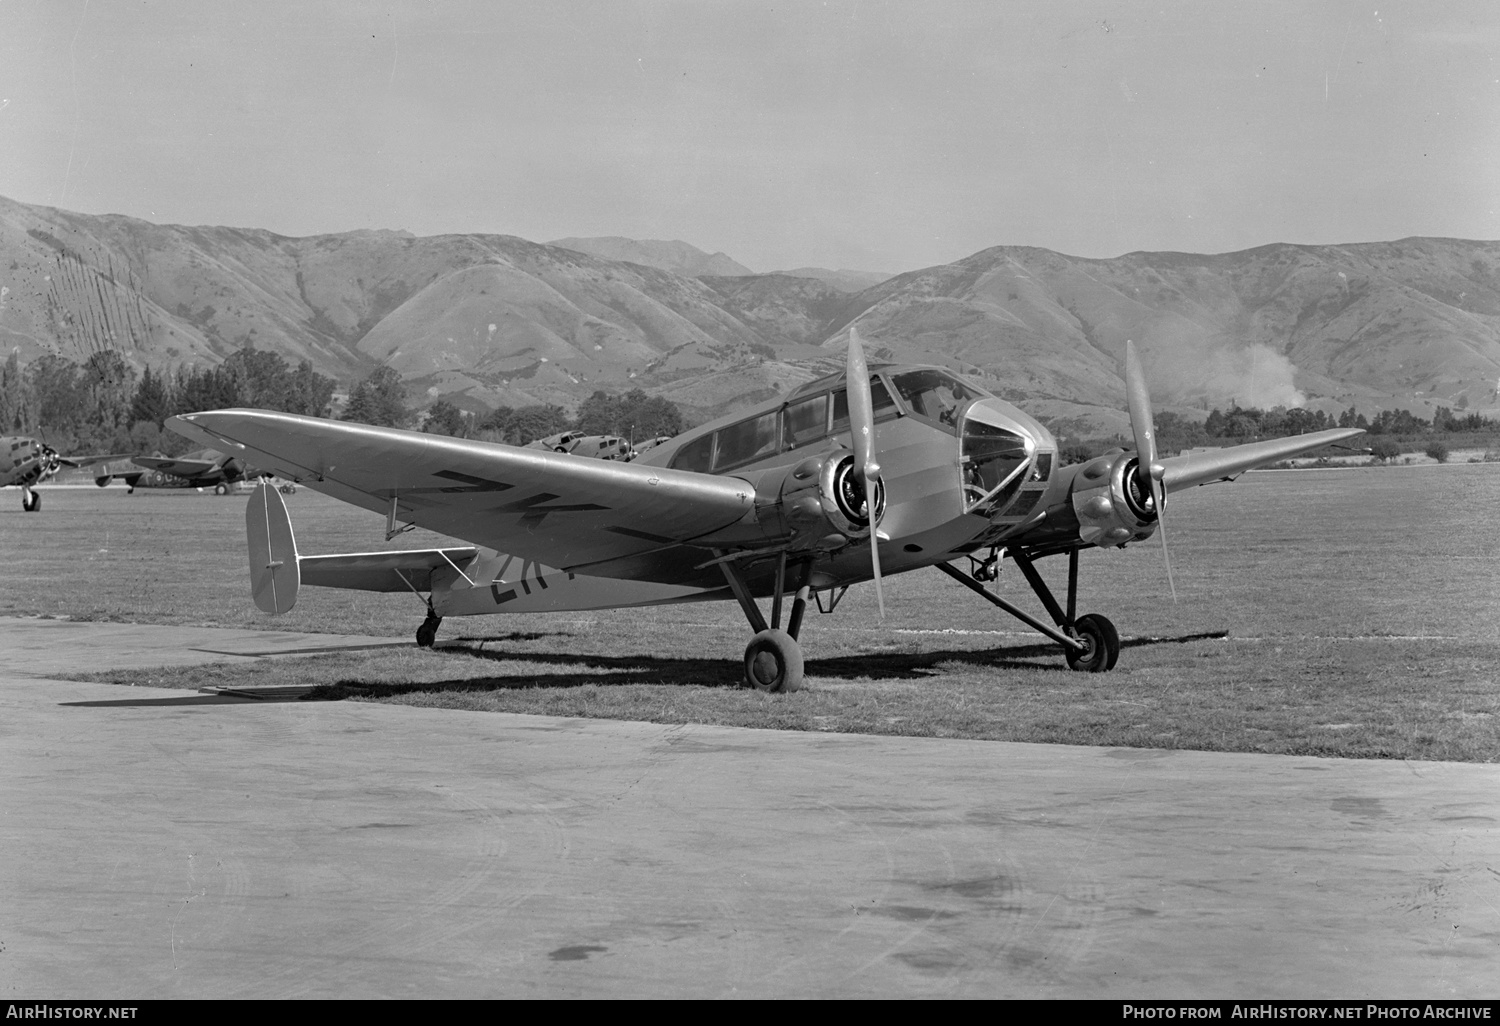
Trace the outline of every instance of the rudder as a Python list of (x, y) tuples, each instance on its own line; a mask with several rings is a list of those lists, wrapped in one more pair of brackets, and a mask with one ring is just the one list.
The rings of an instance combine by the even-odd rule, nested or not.
[(283, 501), (277, 490), (262, 482), (248, 500), (246, 511), (246, 527), (252, 595), (257, 608), (272, 614), (285, 613), (294, 607), (300, 585), (299, 559), (289, 516)]

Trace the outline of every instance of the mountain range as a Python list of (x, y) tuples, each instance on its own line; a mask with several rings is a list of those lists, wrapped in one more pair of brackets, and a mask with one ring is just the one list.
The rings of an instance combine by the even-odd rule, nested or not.
[(805, 268), (756, 275), (722, 253), (708, 254), (686, 243), (574, 238), (541, 244), (505, 235), (416, 236), (382, 229), (292, 239), (259, 229), (162, 225), (119, 215), (87, 215), (0, 199), (0, 339), (26, 362), (47, 351), (79, 359), (112, 348), (138, 368), (215, 363), (246, 344), (278, 353), (350, 384), (383, 362), (399, 370), (418, 406), (442, 396), (472, 410), (546, 402), (571, 407), (595, 390), (642, 389), (678, 402), (695, 421), (770, 397), (840, 366), (849, 324), (857, 322), (873, 358), (948, 365), (1072, 432), (1124, 430), (1124, 396), (1118, 363), (1127, 338), (1141, 349), (1159, 406), (1202, 416), (1211, 405), (1304, 405), (1327, 410), (1405, 408), (1425, 417), (1437, 406), (1500, 414), (1500, 242), (1432, 238), (1336, 246), (1274, 244), (1230, 254), (1136, 253), (1091, 260), (1035, 248), (996, 246), (950, 264), (898, 274)]

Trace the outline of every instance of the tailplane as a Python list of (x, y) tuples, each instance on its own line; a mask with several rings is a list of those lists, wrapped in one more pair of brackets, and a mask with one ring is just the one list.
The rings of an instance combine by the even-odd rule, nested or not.
[(283, 500), (277, 490), (262, 482), (248, 500), (246, 514), (246, 525), (252, 593), (256, 606), (267, 613), (280, 614), (290, 611), (294, 607), (300, 586), (299, 558), (289, 517)]

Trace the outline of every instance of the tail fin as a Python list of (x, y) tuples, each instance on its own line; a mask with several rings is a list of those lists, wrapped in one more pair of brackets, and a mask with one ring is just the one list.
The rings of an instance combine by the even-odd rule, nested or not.
[(246, 524), (252, 596), (257, 607), (268, 613), (281, 614), (293, 609), (300, 585), (299, 559), (290, 520), (283, 501), (277, 490), (262, 482), (248, 500), (246, 512)]

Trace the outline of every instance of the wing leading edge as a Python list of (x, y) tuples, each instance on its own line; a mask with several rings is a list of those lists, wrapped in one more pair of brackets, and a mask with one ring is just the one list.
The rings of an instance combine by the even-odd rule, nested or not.
[(1217, 481), (1230, 480), (1246, 471), (1265, 464), (1291, 458), (1364, 433), (1362, 429), (1349, 428), (1329, 430), (1171, 457), (1159, 461), (1164, 468), (1163, 483), (1168, 493)]
[[(754, 489), (742, 479), (572, 456), (539, 450), (257, 410), (224, 410), (181, 415), (166, 422), (173, 430), (218, 449), (240, 455), (261, 469), (402, 522), (564, 569), (670, 550), (754, 515)], [(692, 574), (696, 561), (679, 557), (630, 561), (632, 577), (671, 583)]]

